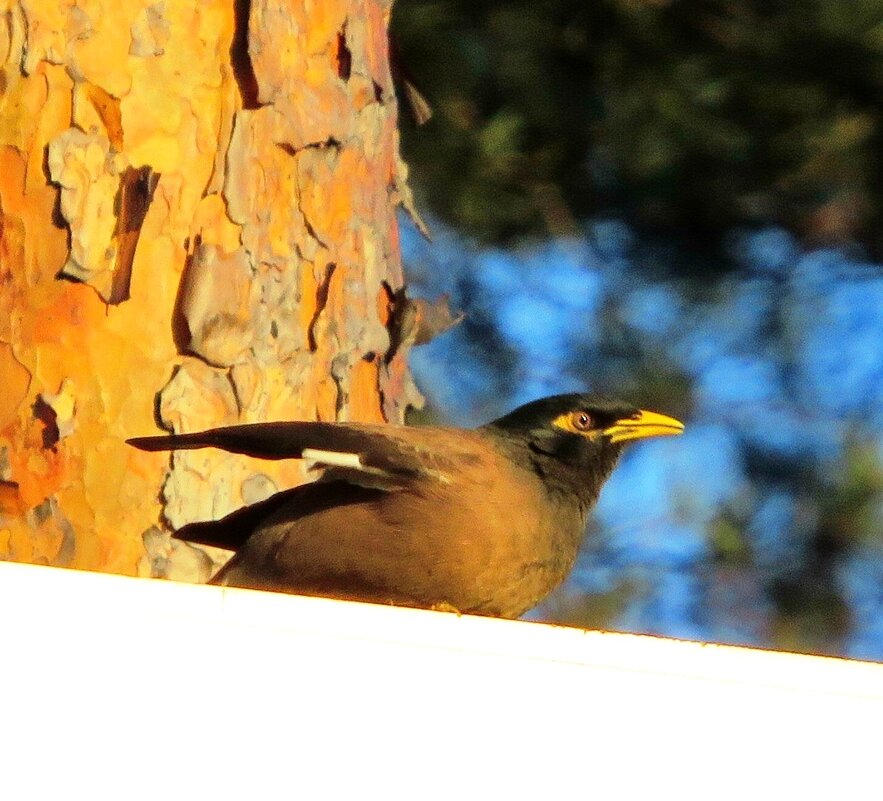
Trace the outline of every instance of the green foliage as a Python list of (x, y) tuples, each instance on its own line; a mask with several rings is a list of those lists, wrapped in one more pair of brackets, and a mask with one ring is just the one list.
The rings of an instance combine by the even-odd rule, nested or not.
[[(476, 406), (573, 377), (599, 390), (688, 416), (702, 465), (692, 483), (717, 487), (713, 514), (702, 520), (702, 544), (692, 552), (685, 524), (702, 516), (689, 508), (713, 493), (691, 495), (658, 528), (674, 540), (653, 550), (626, 527), (607, 529), (578, 582), (551, 602), (546, 611), (556, 620), (656, 630), (823, 652), (880, 657), (883, 630), (879, 623), (883, 508), (879, 336), (883, 293), (878, 264), (866, 264), (853, 248), (813, 251), (815, 244), (859, 241), (883, 257), (883, 0), (595, 0), (497, 0), (410, 0), (395, 7), (394, 30), (409, 72), (435, 108), (435, 118), (423, 128), (406, 127), (403, 142), (420, 203), (458, 231), (447, 260), (426, 262), (423, 279), (450, 293), (467, 315), (451, 360), (460, 375), (472, 359), (488, 372), (462, 381), (448, 397), (473, 394)], [(597, 304), (554, 291), (558, 275), (571, 288), (582, 270), (586, 286), (601, 287)], [(486, 245), (522, 245), (525, 238), (550, 239), (554, 245), (487, 249)], [(502, 277), (519, 252), (531, 267)], [(698, 628), (652, 628), (672, 620)], [(736, 475), (731, 492), (722, 478), (729, 468)], [(445, 251), (445, 224), (433, 249)], [(471, 247), (483, 256), (472, 263), (463, 252)], [(524, 320), (536, 320), (537, 336), (531, 336)], [(696, 451), (678, 467), (690, 471)], [(800, 235), (800, 244), (776, 225)]]
[(734, 225), (776, 222), (788, 226), (812, 242), (860, 239), (877, 250), (883, 215), (883, 119), (883, 2), (879, 0), (801, 0), (797, 2), (699, 0), (509, 0), (411, 0), (396, 5), (393, 28), (408, 69), (435, 109), (435, 118), (424, 128), (406, 131), (405, 148), (423, 204), (459, 229), (487, 243), (573, 231), (588, 215), (613, 212), (641, 229), (692, 243), (716, 243)]

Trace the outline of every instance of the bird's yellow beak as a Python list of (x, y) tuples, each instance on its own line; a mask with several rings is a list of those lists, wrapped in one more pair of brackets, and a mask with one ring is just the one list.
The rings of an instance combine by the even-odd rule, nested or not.
[(620, 443), (628, 441), (653, 437), (680, 435), (684, 429), (683, 423), (671, 417), (650, 411), (640, 410), (635, 416), (618, 420), (614, 424), (603, 430), (603, 434), (607, 436), (612, 443)]

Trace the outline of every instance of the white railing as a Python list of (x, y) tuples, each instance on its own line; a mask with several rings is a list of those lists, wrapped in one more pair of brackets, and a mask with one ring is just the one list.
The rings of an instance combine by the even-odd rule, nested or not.
[(0, 799), (274, 799), (278, 798), (479, 799), (848, 799), (883, 798), (880, 766), (883, 719), (883, 666), (871, 664), (451, 615), (0, 563)]

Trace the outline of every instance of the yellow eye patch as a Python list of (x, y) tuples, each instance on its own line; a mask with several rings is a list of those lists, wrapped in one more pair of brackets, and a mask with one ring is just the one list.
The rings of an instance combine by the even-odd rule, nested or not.
[(588, 436), (600, 433), (594, 429), (595, 422), (591, 415), (587, 412), (579, 410), (575, 410), (558, 416), (552, 422), (552, 426), (568, 432)]

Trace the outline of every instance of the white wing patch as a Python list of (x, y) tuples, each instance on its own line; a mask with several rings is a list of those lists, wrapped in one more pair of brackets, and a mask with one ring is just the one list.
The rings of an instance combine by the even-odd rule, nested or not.
[[(308, 471), (324, 471), (323, 480), (341, 479), (363, 487), (390, 490), (398, 489), (404, 486), (415, 477), (404, 474), (397, 474), (379, 467), (365, 464), (360, 453), (306, 448), (301, 451), (301, 457), (306, 463)], [(420, 475), (431, 478), (441, 483), (448, 484), (451, 480), (444, 472), (424, 469)]]
[(362, 461), (360, 454), (307, 448), (302, 451), (301, 458), (305, 460), (308, 470), (320, 469), (326, 467), (332, 467), (341, 468), (378, 475), (385, 475), (386, 471), (366, 465)]

